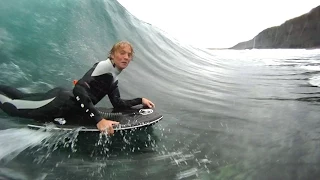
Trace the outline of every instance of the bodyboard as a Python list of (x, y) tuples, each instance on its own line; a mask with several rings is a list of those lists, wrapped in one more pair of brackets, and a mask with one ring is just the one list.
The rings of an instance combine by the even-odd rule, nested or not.
[[(109, 108), (97, 107), (97, 109), (103, 118), (110, 120), (117, 121), (120, 123), (114, 126), (114, 131), (126, 130), (135, 129), (146, 127), (153, 125), (163, 119), (163, 116), (157, 112), (154, 108), (135, 107), (128, 109), (117, 109)], [(76, 129), (80, 131), (89, 132), (99, 132), (95, 124), (89, 117), (84, 114), (78, 113), (62, 118), (58, 118), (46, 122), (42, 121), (36, 121), (27, 125), (30, 129), (47, 129), (48, 127), (48, 123), (54, 123), (54, 127), (49, 128), (51, 130), (55, 130), (70, 131)]]

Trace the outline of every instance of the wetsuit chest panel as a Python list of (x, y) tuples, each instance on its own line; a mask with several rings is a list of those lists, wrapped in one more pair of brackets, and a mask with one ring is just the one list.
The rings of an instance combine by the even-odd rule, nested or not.
[(111, 87), (113, 83), (113, 79), (112, 75), (108, 74), (103, 74), (105, 75), (98, 76), (94, 78), (90, 79), (92, 80), (86, 83), (91, 87), (87, 88), (88, 93), (94, 104), (95, 104), (99, 101), (106, 95), (110, 92)]
[(113, 89), (112, 86), (114, 86), (117, 79), (117, 77), (120, 72), (117, 68), (114, 67), (109, 59), (107, 60), (98, 62), (89, 70), (79, 82), (84, 86), (86, 86), (86, 90), (88, 93), (93, 103), (95, 104), (98, 102)]

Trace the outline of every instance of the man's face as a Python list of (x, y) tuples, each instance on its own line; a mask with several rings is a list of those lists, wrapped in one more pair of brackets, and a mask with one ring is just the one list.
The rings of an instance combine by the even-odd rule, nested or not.
[(111, 53), (111, 58), (112, 58), (114, 62), (116, 67), (121, 70), (125, 69), (128, 65), (130, 62), (132, 58), (132, 50), (130, 46), (125, 44), (125, 45), (120, 46), (112, 55)]

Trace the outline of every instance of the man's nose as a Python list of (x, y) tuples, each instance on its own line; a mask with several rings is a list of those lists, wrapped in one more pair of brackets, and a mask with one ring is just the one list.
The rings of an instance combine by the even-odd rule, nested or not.
[(125, 54), (124, 57), (127, 61), (129, 59), (129, 55), (127, 54)]

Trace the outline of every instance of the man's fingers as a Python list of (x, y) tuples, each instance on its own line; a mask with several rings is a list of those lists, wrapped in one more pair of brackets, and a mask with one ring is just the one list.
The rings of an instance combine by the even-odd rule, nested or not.
[(106, 128), (100, 132), (102, 132), (102, 133), (110, 135), (114, 134), (114, 129), (111, 127), (107, 128)]
[(104, 119), (102, 120), (97, 124), (97, 128), (98, 128), (100, 132), (105, 134), (110, 135), (114, 134), (114, 132), (113, 125), (117, 125), (120, 123), (116, 121), (112, 121)]
[(114, 134), (114, 129), (112, 127), (108, 130), (110, 130), (109, 135)]

